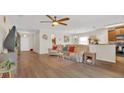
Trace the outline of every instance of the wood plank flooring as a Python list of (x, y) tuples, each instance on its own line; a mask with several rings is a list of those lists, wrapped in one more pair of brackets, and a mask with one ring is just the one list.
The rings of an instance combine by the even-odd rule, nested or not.
[(97, 61), (95, 66), (80, 63), (68, 61), (64, 62), (59, 62), (57, 58), (58, 57), (46, 55), (41, 55), (31, 52), (21, 52), (21, 54), (18, 58), (18, 67), (16, 77), (19, 78), (98, 78), (102, 77), (104, 78), (119, 77), (124, 77), (124, 58), (118, 57), (117, 58), (117, 62), (116, 64), (104, 62), (98, 61)]

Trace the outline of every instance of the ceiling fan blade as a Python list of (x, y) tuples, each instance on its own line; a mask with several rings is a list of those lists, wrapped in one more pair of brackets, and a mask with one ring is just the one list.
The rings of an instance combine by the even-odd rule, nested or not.
[(39, 21), (42, 23), (53, 23), (50, 21)]
[(59, 24), (67, 26), (67, 24), (62, 22), (58, 22)]
[(58, 21), (66, 21), (70, 19), (66, 17), (66, 18), (59, 19)]
[(46, 15), (47, 17), (53, 21), (55, 21), (55, 20), (52, 16), (48, 15)]

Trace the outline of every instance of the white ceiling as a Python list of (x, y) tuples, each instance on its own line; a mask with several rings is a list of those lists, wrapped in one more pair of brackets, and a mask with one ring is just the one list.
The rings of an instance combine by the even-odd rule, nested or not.
[(51, 24), (49, 23), (40, 23), (41, 19), (43, 21), (49, 21), (49, 20), (46, 16), (42, 15), (17, 15), (19, 16), (15, 15), (10, 15), (8, 16), (7, 17), (8, 22), (12, 25), (16, 25), (17, 29), (22, 30), (27, 30), (32, 31), (39, 30), (48, 31), (46, 30), (57, 31), (74, 31), (74, 32), (78, 30), (80, 30), (80, 32), (86, 31), (93, 30), (105, 27), (105, 26), (110, 25), (121, 23), (124, 23), (124, 15), (113, 15), (115, 16), (111, 15), (62, 15), (58, 15), (57, 18), (69, 17), (70, 19), (68, 22), (67, 20), (68, 26), (64, 26), (60, 25), (55, 27), (51, 27)]

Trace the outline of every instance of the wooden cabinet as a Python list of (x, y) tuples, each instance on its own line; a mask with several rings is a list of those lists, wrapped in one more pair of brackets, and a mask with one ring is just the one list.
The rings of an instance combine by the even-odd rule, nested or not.
[(124, 34), (124, 28), (122, 28), (114, 30), (116, 31), (116, 35), (119, 35)]
[(124, 36), (124, 28), (120, 30), (120, 34), (123, 34)]
[(117, 28), (117, 29), (110, 31), (108, 31), (108, 40), (111, 41), (116, 41), (116, 35), (122, 35), (123, 34), (124, 36), (124, 28)]
[(115, 41), (116, 40), (115, 35), (116, 37), (116, 31), (114, 30), (108, 32), (108, 37), (109, 41)]
[(115, 31), (116, 35), (120, 35), (121, 31), (121, 29), (115, 29)]

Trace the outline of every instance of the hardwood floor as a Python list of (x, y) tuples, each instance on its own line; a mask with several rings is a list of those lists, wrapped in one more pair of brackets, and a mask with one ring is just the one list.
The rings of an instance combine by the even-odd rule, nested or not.
[(116, 64), (104, 62), (97, 61), (95, 66), (94, 64), (94, 66), (81, 63), (73, 62), (69, 61), (63, 62), (59, 62), (57, 58), (57, 57), (46, 55), (39, 55), (35, 53), (31, 52), (22, 52), (20, 56), (18, 58), (18, 66), (17, 73), (16, 77), (21, 78), (84, 78), (91, 77), (89, 78), (106, 77), (124, 77), (124, 58), (118, 57), (117, 58), (117, 62)]

